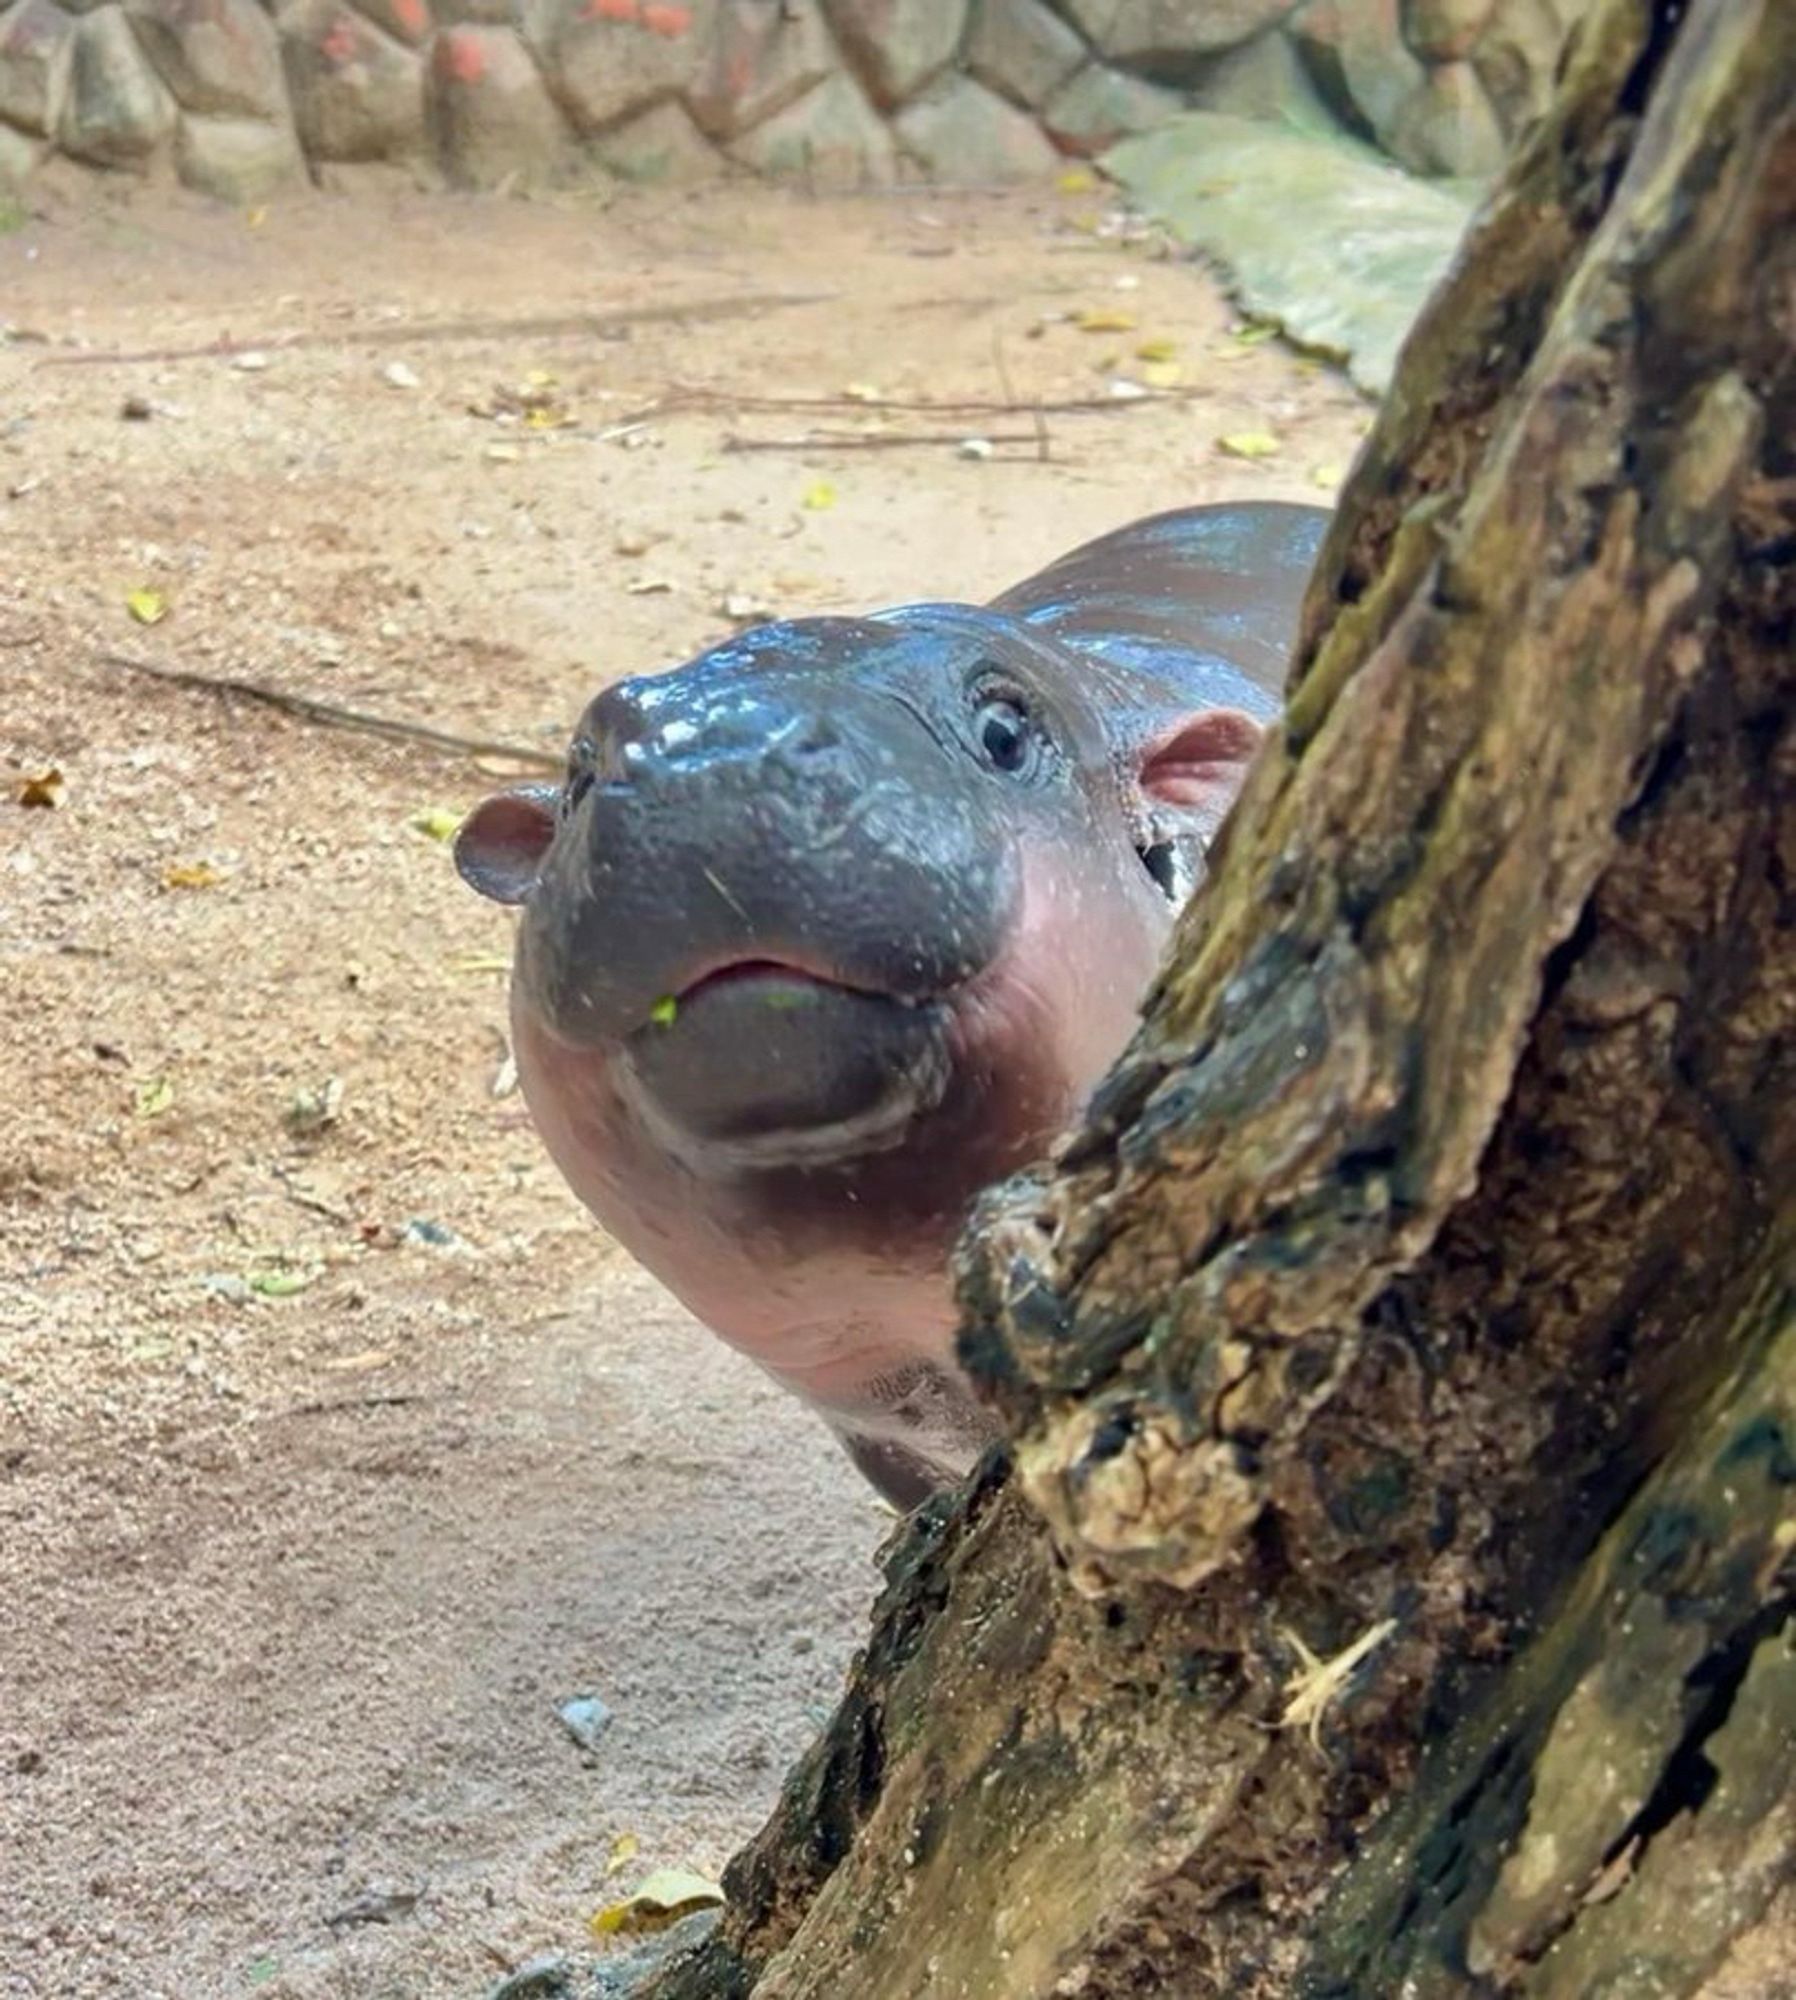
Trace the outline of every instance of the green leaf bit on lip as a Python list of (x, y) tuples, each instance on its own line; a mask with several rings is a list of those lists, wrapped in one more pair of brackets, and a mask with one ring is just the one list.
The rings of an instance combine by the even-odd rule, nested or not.
[(674, 1023), (678, 1009), (677, 996), (665, 995), (656, 1001), (650, 1011), (650, 1021), (658, 1026), (665, 1027)]

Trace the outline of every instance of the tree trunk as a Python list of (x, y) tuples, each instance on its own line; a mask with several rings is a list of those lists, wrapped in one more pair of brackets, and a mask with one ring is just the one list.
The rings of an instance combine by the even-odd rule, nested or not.
[(963, 1351), (1015, 1443), (895, 1537), (870, 1639), (837, 1712), (761, 1835), (730, 1865), (723, 1921), (635, 1979), (642, 2000), (1035, 2000), (1039, 1997), (1796, 1994), (1796, 594), (1796, 6), (1789, 0), (1597, 0), (1569, 57), (1554, 111), (1526, 144), (1415, 333), (1312, 581), (1283, 732), (1261, 758), (1132, 1043), (1052, 1167), (987, 1199), (962, 1250)]

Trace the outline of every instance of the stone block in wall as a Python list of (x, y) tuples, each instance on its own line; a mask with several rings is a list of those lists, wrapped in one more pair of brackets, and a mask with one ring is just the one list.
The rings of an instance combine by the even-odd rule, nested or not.
[(304, 180), (306, 167), (293, 130), (284, 118), (278, 120), (207, 116), (183, 113), (175, 134), (174, 156), (177, 173), (185, 185), (234, 205), (258, 202), (282, 187)]
[(1289, 15), (1295, 0), (1062, 0), (1063, 10), (1084, 31), (1100, 54), (1130, 67), (1185, 72), (1194, 57), (1216, 53), (1250, 40)]
[(1420, 57), (1429, 62), (1452, 61), (1469, 56), (1478, 43), (1491, 16), (1494, 0), (1402, 0), (1401, 18), (1404, 35), (1409, 47)]
[(975, 0), (975, 11), (964, 53), (965, 66), (978, 81), (1033, 109), (1040, 106), (1087, 61), (1088, 47), (1078, 33), (1040, 0)]
[(1410, 52), (1399, 31), (1398, 0), (1308, 0), (1291, 19), (1291, 30), (1325, 100), (1350, 124), (1383, 142), (1393, 123), (1424, 82), (1424, 65)]
[(1040, 179), (1053, 171), (1059, 156), (1033, 116), (966, 75), (951, 74), (938, 80), (895, 117), (893, 129), (902, 151), (921, 165), (930, 180), (965, 185), (988, 185)]
[(183, 110), (209, 114), (236, 114), (253, 118), (285, 117), (287, 92), (272, 16), (254, 0), (125, 0), (125, 10), (148, 57)]
[(45, 140), (0, 122), (0, 192), (14, 191), (22, 188), (46, 149)]
[(461, 25), (514, 26), (518, 24), (521, 9), (517, 0), (426, 0), (439, 26)]
[(1430, 68), (1422, 86), (1391, 124), (1388, 143), (1394, 156), (1420, 173), (1482, 178), (1496, 175), (1504, 164), (1508, 149), (1496, 115), (1471, 63), (1461, 61), (1441, 63)]
[(304, 150), (312, 161), (371, 162), (409, 157), (421, 151), (425, 134), (423, 64), (419, 55), (337, 0), (293, 0), (277, 17), (294, 118)]
[(428, 117), (445, 177), (456, 187), (490, 189), (514, 177), (535, 185), (551, 178), (572, 151), (571, 135), (539, 69), (518, 35), (506, 27), (458, 25), (442, 29), (431, 48), (427, 79)]
[(686, 105), (702, 131), (719, 140), (728, 140), (785, 108), (833, 72), (841, 60), (821, 14), (820, 0), (787, 0), (785, 5), (772, 5), (766, 0), (720, 0), (710, 43), (697, 77), (686, 93)]
[(770, 177), (799, 180), (823, 190), (890, 185), (897, 178), (893, 143), (887, 128), (849, 76), (839, 70), (800, 99), (733, 142), (727, 150), (733, 159)]
[(876, 104), (889, 108), (902, 103), (941, 73), (957, 56), (967, 15), (967, 0), (825, 0), (829, 18), (843, 46)]
[(1472, 59), (1505, 133), (1511, 140), (1545, 111), (1552, 97), (1557, 66), (1567, 30), (1550, 0), (1498, 0)]
[(120, 6), (108, 6), (82, 18), (77, 25), (66, 96), (55, 136), (62, 150), (76, 159), (103, 166), (138, 166), (146, 162), (173, 130), (177, 111), (170, 93), (151, 66)]
[(1329, 130), (1334, 121), (1289, 37), (1277, 28), (1211, 60), (1188, 90), (1193, 108), (1262, 119), (1298, 120), (1316, 129)]
[(1178, 93), (1095, 62), (1077, 74), (1044, 105), (1040, 120), (1063, 151), (1091, 157), (1125, 137), (1154, 127), (1185, 108), (1185, 101)]
[(356, 7), (395, 39), (409, 46), (422, 46), (431, 36), (436, 25), (430, 0), (355, 0)]
[(0, 13), (0, 118), (28, 133), (47, 137), (55, 132), (63, 108), (76, 24), (49, 0), (18, 0)]
[(679, 102), (667, 99), (595, 140), (594, 149), (602, 163), (621, 178), (642, 184), (688, 187), (716, 177), (725, 169), (724, 161)]
[(540, 0), (525, 16), (525, 35), (537, 52), (552, 87), (581, 133), (600, 131), (691, 87), (699, 78), (712, 34), (716, 0), (697, 0), (691, 5), (656, 5), (653, 0)]

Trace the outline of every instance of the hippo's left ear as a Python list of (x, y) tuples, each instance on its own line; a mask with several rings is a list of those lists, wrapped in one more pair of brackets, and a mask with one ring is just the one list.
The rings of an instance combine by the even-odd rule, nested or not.
[(540, 863), (554, 836), (559, 789), (550, 785), (527, 785), (487, 798), (467, 815), (456, 832), (453, 853), (458, 871), (471, 887), (493, 900), (510, 904), (522, 903), (535, 885)]
[(1220, 825), (1240, 790), (1248, 767), (1263, 737), (1263, 726), (1241, 710), (1216, 708), (1191, 712), (1145, 733), (1137, 754), (1137, 783), (1147, 800), (1188, 813), (1201, 822), (1207, 835)]

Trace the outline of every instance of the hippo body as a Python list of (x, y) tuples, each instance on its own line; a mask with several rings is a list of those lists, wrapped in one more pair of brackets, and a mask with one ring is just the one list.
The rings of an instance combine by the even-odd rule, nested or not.
[(971, 1466), (993, 1429), (955, 1365), (947, 1256), (976, 1192), (1042, 1152), (1124, 1046), (1172, 925), (1271, 719), (1326, 511), (1259, 503), (1190, 508), (1148, 518), (1083, 546), (985, 606), (917, 602), (859, 618), (781, 620), (725, 640), (676, 670), (612, 684), (584, 712), (561, 786), (525, 786), (483, 802), (458, 833), (457, 864), (474, 888), (522, 908), (510, 1002), (520, 1084), (543, 1141), (580, 1200), (709, 1327), (817, 1408), (874, 1486), (905, 1509)]

